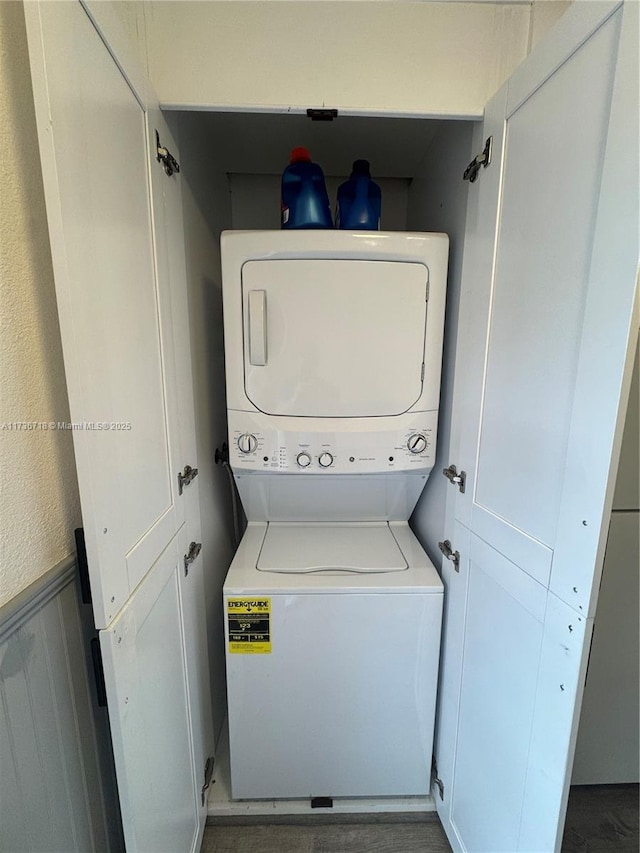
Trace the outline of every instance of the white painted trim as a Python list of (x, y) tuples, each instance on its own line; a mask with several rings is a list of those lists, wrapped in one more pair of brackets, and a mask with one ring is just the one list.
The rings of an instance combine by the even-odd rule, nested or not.
[(75, 579), (77, 571), (76, 555), (72, 554), (65, 558), (23, 590), (0, 608), (0, 644), (8, 636), (29, 620), (32, 616), (52, 599), (65, 587)]
[[(305, 115), (308, 107), (292, 106), (277, 104), (270, 105), (248, 104), (226, 104), (222, 103), (202, 105), (196, 102), (177, 103), (173, 102), (160, 102), (160, 108), (165, 111), (180, 111), (205, 113), (209, 112), (263, 114), (280, 114)], [(338, 117), (356, 117), (412, 119), (434, 119), (459, 121), (464, 120), (481, 121), (483, 117), (483, 112), (469, 112), (454, 114), (443, 111), (431, 111), (427, 112), (362, 109), (348, 108), (338, 108)], [(316, 108), (332, 108), (321, 105)]]

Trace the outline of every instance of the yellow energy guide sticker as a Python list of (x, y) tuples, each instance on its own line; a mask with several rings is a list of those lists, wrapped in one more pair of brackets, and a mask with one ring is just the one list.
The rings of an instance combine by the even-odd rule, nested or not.
[(270, 630), (271, 604), (271, 598), (228, 598), (227, 603), (228, 639), (230, 653), (249, 654), (264, 654), (271, 653), (271, 634)]

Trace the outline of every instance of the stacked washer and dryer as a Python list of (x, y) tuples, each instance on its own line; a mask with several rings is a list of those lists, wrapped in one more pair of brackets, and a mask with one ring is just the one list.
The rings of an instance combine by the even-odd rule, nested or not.
[(230, 461), (248, 525), (224, 583), (225, 636), (232, 795), (234, 799), (426, 796), (429, 791), (443, 596), (441, 579), (407, 524), (435, 461), (448, 248), (446, 234), (322, 231), (226, 232), (222, 237), (223, 296)]

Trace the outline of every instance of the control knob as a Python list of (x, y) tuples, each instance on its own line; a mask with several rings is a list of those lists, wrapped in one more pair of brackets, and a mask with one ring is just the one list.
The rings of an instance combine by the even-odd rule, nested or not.
[(318, 461), (320, 466), (326, 468), (331, 466), (334, 460), (332, 454), (328, 452), (323, 452), (319, 457)]
[(304, 468), (308, 467), (311, 463), (312, 460), (310, 455), (306, 452), (302, 452), (297, 455), (296, 461), (299, 467)]
[(419, 454), (425, 451), (427, 447), (427, 441), (425, 435), (416, 433), (410, 436), (407, 443), (407, 447), (412, 454)]
[(239, 436), (237, 443), (239, 450), (244, 454), (252, 453), (257, 449), (257, 438), (252, 434), (245, 433)]

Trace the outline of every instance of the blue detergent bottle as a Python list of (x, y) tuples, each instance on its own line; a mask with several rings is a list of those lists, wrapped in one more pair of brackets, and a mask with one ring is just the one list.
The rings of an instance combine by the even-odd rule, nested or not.
[(339, 186), (337, 200), (336, 228), (355, 230), (361, 229), (368, 230), (379, 230), (381, 213), (381, 189), (371, 178), (369, 161), (365, 160), (354, 160), (350, 179)]
[(297, 146), (291, 153), (291, 161), (284, 171), (281, 184), (281, 228), (286, 229), (324, 229), (333, 227), (329, 201), (322, 169), (312, 161), (308, 149)]

